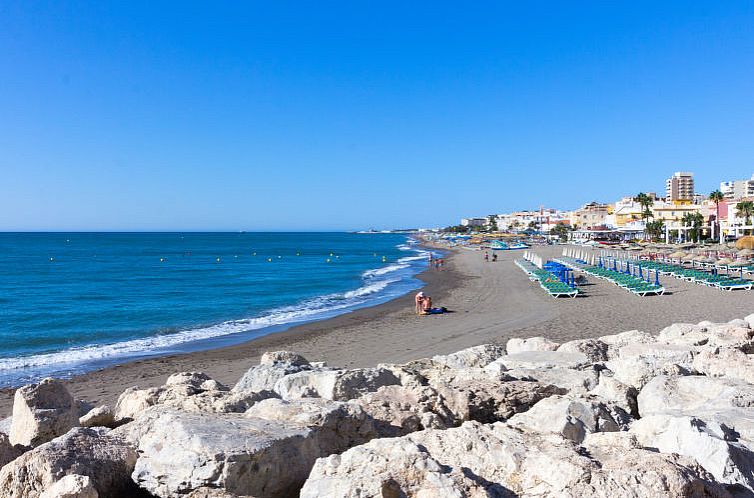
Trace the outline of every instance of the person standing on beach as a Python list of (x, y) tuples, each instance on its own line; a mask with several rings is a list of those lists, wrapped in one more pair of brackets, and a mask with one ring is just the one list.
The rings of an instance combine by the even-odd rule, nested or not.
[(485, 262), (489, 262), (489, 254), (486, 252), (485, 251), (484, 258)]

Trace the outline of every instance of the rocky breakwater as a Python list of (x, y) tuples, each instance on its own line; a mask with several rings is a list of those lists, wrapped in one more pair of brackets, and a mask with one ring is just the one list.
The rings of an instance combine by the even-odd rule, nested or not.
[(267, 353), (231, 388), (199, 372), (176, 373), (159, 388), (125, 390), (113, 408), (75, 401), (60, 382), (50, 379), (17, 390), (12, 418), (0, 424), (0, 497), (289, 497), (539, 497), (543, 496), (606, 497), (754, 497), (754, 315), (727, 323), (672, 324), (655, 336), (637, 330), (559, 344), (545, 338), (512, 339), (505, 345), (481, 345), (448, 355), (362, 369), (335, 369), (286, 351)]

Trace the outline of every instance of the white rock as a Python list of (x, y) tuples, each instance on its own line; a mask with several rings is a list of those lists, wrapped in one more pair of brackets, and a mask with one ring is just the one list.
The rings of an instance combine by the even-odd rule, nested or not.
[(0, 433), (0, 468), (30, 449), (29, 447), (18, 445), (13, 445), (10, 441), (8, 435)]
[(586, 366), (590, 363), (587, 357), (582, 353), (577, 353), (553, 351), (530, 351), (528, 352), (516, 353), (507, 355), (497, 359), (485, 367), (485, 369), (494, 372), (515, 369), (542, 369), (565, 368), (578, 368)]
[(132, 496), (136, 495), (135, 486), (130, 477), (137, 457), (136, 452), (117, 437), (109, 435), (107, 429), (75, 428), (66, 434), (25, 453), (0, 469), (0, 495), (4, 498), (33, 498), (50, 489), (61, 479), (70, 473), (88, 476), (92, 485), (102, 497)]
[(687, 375), (695, 372), (693, 365), (693, 360), (696, 348), (690, 346), (662, 343), (637, 343), (623, 346), (619, 349), (617, 355), (610, 360), (606, 364), (617, 380), (640, 389), (652, 378), (658, 375)]
[(612, 359), (617, 355), (620, 348), (626, 345), (640, 343), (652, 343), (657, 341), (651, 334), (642, 331), (634, 330), (624, 332), (612, 335), (601, 336), (598, 339), (604, 343), (608, 344), (608, 351), (607, 353), (608, 359)]
[(434, 356), (431, 360), (451, 368), (460, 368), (483, 367), (500, 357), (506, 354), (505, 348), (499, 345), (493, 344), (483, 344), (485, 345), (476, 346), (459, 351), (448, 355)]
[(391, 371), (383, 368), (364, 368), (360, 369), (340, 370), (316, 370), (304, 371), (285, 376), (276, 382), (274, 390), (284, 399), (295, 399), (307, 397), (319, 397), (331, 400), (345, 401), (356, 398), (367, 392), (374, 392), (380, 387), (388, 385), (397, 385), (401, 382)]
[(77, 409), (73, 398), (61, 382), (53, 379), (45, 379), (38, 384), (33, 384), (21, 387), (15, 392), (11, 427), (9, 436), (11, 443), (27, 446), (37, 446), (65, 433), (78, 423)]
[(735, 434), (736, 441), (754, 450), (754, 389), (754, 385), (736, 379), (716, 378), (701, 376), (686, 376), (682, 377), (658, 376), (647, 383), (638, 396), (639, 410), (642, 416), (662, 414), (694, 416), (708, 425), (726, 427), (730, 433)]
[(637, 400), (638, 390), (634, 387), (626, 384), (613, 377), (611, 372), (607, 373), (603, 372), (599, 378), (599, 383), (587, 393), (612, 402), (613, 402), (637, 419), (639, 415)]
[(99, 494), (93, 485), (89, 477), (75, 474), (70, 474), (65, 476), (54, 484), (40, 495), (40, 498), (98, 498)]
[(717, 348), (702, 350), (694, 359), (693, 366), (695, 370), (706, 375), (714, 377), (725, 377), (742, 380), (749, 383), (754, 383), (754, 355), (746, 354), (739, 350), (727, 348)]
[(716, 424), (709, 424), (695, 417), (666, 415), (661, 414), (643, 417), (632, 424), (630, 430), (643, 446), (656, 449), (664, 453), (676, 453), (693, 458), (716, 478), (718, 482), (746, 487), (750, 491), (754, 489), (754, 454), (743, 445), (735, 442), (735, 435), (726, 427)]
[(310, 365), (306, 358), (297, 353), (289, 351), (276, 351), (274, 352), (265, 352), (260, 359), (260, 365), (272, 365), (283, 364), (301, 367)]
[(581, 393), (585, 393), (597, 386), (600, 376), (600, 372), (594, 368), (586, 367), (578, 370), (570, 368), (533, 369), (529, 368), (516, 368), (504, 371), (504, 373), (507, 377), (515, 379), (535, 381), (556, 386), (576, 394)]
[(616, 452), (594, 446), (602, 461), (586, 455), (572, 443), (556, 435), (540, 435), (515, 429), (502, 423), (486, 425), (468, 421), (462, 427), (445, 430), (426, 430), (398, 438), (376, 439), (342, 453), (318, 460), (300, 494), (301, 498), (389, 497), (408, 496), (417, 498), (511, 496), (616, 497), (620, 496), (647, 497), (672, 496), (677, 497), (728, 496), (725, 490), (709, 482), (710, 476), (691, 460), (671, 455), (663, 455), (632, 447)]
[[(313, 370), (310, 364), (274, 363), (270, 364), (258, 365), (249, 369), (232, 389), (237, 392), (246, 391), (258, 392), (274, 390), (277, 382), (285, 376), (305, 371)], [(316, 369), (319, 371), (325, 369)]]
[(513, 354), (534, 351), (553, 351), (557, 350), (560, 344), (543, 337), (539, 336), (524, 339), (520, 338), (511, 338), (506, 345), (506, 350), (508, 354)]
[(158, 403), (161, 390), (160, 388), (153, 388), (142, 390), (135, 386), (126, 389), (119, 397), (116, 403), (114, 411), (114, 415), (116, 422), (128, 421), (134, 418), (148, 408)]
[(583, 339), (579, 340), (575, 340), (564, 343), (558, 347), (557, 351), (563, 352), (584, 353), (589, 359), (589, 360), (596, 363), (606, 361), (608, 360), (608, 344), (598, 339)]
[(597, 432), (613, 432), (628, 429), (628, 424), (631, 420), (631, 416), (619, 407), (595, 399), (591, 400), (566, 396), (557, 395), (543, 399), (537, 403), (529, 410), (515, 415), (509, 419), (508, 423), (513, 426), (526, 428), (538, 432), (550, 432), (559, 434), (568, 439), (578, 443), (582, 442), (587, 434)]
[(0, 433), (2, 433), (8, 435), (10, 432), (11, 427), (12, 423), (12, 417), (8, 417), (1, 420), (0, 421)]
[(114, 427), (115, 423), (114, 414), (113, 410), (107, 405), (103, 405), (94, 408), (83, 416), (79, 418), (79, 426), (84, 427)]
[(227, 391), (229, 389), (203, 372), (182, 372), (171, 375), (167, 380), (164, 387), (180, 387), (185, 388), (188, 393), (193, 394), (197, 394), (204, 391)]
[(375, 428), (380, 437), (397, 437), (428, 428), (442, 429), (454, 426), (457, 422), (456, 416), (447, 405), (444, 398), (440, 396), (436, 389), (429, 386), (412, 385), (408, 386), (398, 385), (380, 387), (376, 392), (366, 394), (351, 402), (361, 406), (375, 424)]
[[(185, 412), (159, 406), (151, 408), (133, 422), (114, 430), (139, 448), (139, 456), (132, 479), (155, 496), (168, 497), (185, 494), (202, 487), (221, 487), (234, 494), (271, 497), (291, 496), (300, 487), (317, 457), (342, 451), (375, 435), (370, 429), (372, 423), (358, 406), (321, 400), (300, 400), (288, 403), (275, 400), (266, 400), (251, 408), (248, 414), (217, 414), (198, 412)], [(301, 414), (290, 419), (296, 412)]]

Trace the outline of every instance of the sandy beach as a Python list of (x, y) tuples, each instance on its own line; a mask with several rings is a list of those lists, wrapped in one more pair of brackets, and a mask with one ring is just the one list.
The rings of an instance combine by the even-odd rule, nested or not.
[[(449, 254), (444, 270), (429, 270), (420, 275), (436, 305), (445, 306), (454, 312), (443, 315), (420, 317), (413, 314), (413, 297), (409, 295), (375, 307), (363, 309), (331, 319), (302, 325), (236, 346), (213, 350), (132, 362), (73, 378), (66, 383), (75, 397), (97, 403), (113, 403), (125, 388), (136, 385), (142, 388), (162, 385), (169, 374), (182, 371), (203, 371), (221, 382), (231, 385), (266, 351), (286, 349), (297, 351), (313, 361), (326, 361), (329, 365), (347, 367), (373, 366), (381, 362), (397, 363), (437, 354), (444, 354), (482, 343), (505, 341), (509, 338), (542, 335), (557, 341), (563, 341), (636, 329), (654, 333), (672, 322), (726, 321), (752, 313), (752, 294), (748, 292), (723, 292), (667, 277), (662, 282), (668, 290), (665, 296), (639, 298), (605, 281), (592, 279), (584, 288), (585, 296), (577, 299), (554, 299), (546, 295), (539, 286), (531, 282), (512, 262), (522, 253), (500, 251), (497, 263), (484, 263), (481, 251), (457, 250)], [(11, 414), (13, 389), (0, 391), (0, 418)], [(562, 247), (551, 246), (532, 249), (546, 258), (560, 254)]]

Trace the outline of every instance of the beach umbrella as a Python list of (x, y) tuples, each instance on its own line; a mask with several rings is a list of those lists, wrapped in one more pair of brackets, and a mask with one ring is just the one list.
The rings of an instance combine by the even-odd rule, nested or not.
[(655, 273), (655, 285), (659, 287), (660, 286), (659, 277), (659, 271), (656, 270)]
[(670, 258), (677, 259), (683, 258), (687, 254), (683, 251), (676, 251), (668, 255)]

